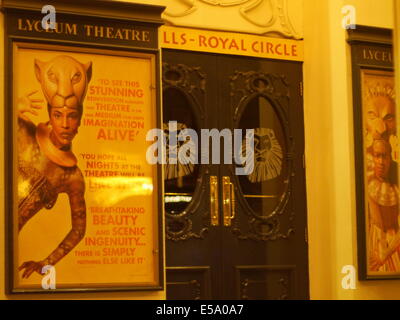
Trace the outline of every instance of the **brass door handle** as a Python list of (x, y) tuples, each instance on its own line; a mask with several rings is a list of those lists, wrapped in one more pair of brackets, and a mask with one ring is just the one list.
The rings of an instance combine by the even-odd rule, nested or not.
[(236, 202), (235, 197), (234, 186), (232, 182), (230, 182), (230, 177), (228, 176), (224, 176), (223, 179), (223, 204), (224, 222), (224, 226), (231, 226), (231, 220), (235, 218), (236, 210)]
[(234, 186), (233, 182), (230, 183), (231, 189), (231, 212), (230, 221), (235, 218), (236, 212), (236, 204), (235, 193)]
[(210, 210), (211, 222), (211, 226), (218, 226), (219, 224), (219, 216), (218, 189), (218, 180), (217, 176), (210, 176)]

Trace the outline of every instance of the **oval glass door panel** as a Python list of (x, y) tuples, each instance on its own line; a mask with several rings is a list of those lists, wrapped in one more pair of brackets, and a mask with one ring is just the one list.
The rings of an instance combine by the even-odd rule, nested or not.
[(239, 175), (238, 178), (242, 194), (248, 204), (257, 216), (267, 216), (276, 209), (282, 200), (282, 196), (286, 190), (288, 181), (287, 178), (288, 171), (286, 159), (287, 148), (284, 128), (280, 119), (276, 111), (268, 99), (261, 95), (253, 98), (247, 103), (243, 109), (239, 122), (239, 129), (243, 129), (242, 154), (245, 157), (246, 151), (245, 129), (254, 129), (254, 168), (250, 172), (250, 168), (246, 171), (246, 175)]
[(165, 206), (166, 213), (175, 215), (184, 211), (191, 202), (195, 191), (199, 168), (197, 164), (194, 164), (192, 160), (197, 156), (193, 151), (198, 149), (195, 140), (187, 136), (183, 142), (178, 140), (179, 135), (190, 135), (190, 131), (185, 129), (191, 129), (197, 131), (196, 119), (188, 97), (183, 92), (178, 89), (172, 87), (164, 90), (163, 95), (163, 129), (166, 140), (166, 158), (167, 162), (164, 166)]

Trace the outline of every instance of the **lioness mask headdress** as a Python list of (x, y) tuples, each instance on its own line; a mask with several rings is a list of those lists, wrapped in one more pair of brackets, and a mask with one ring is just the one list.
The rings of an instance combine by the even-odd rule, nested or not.
[(35, 59), (35, 74), (38, 81), (40, 82), (43, 92), (48, 103), (48, 110), (50, 113), (50, 108), (62, 108), (64, 107), (78, 110), (81, 117), (83, 110), (83, 101), (86, 94), (88, 83), (90, 82), (92, 74), (92, 62), (90, 62), (83, 64), (71, 57), (67, 56), (58, 56), (47, 62), (43, 62), (39, 60)]

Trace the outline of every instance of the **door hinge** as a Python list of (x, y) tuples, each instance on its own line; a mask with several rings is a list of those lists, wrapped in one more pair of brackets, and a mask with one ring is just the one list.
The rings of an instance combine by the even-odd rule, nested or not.
[(305, 156), (305, 154), (303, 154), (302, 159), (303, 165), (303, 169), (307, 168), (306, 167)]
[(305, 237), (305, 242), (308, 243), (308, 230), (309, 229), (305, 228), (305, 235), (304, 233)]
[(299, 85), (300, 96), (303, 97), (303, 82), (300, 82)]

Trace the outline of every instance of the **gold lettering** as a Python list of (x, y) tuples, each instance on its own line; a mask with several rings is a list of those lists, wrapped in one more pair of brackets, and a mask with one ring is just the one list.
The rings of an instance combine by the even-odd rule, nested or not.
[(106, 27), (106, 37), (109, 38), (113, 38), (113, 33), (112, 33), (114, 28), (112, 27)]
[(385, 62), (392, 62), (392, 55), (390, 52), (386, 51), (375, 50), (369, 49), (363, 49), (363, 59), (368, 60), (380, 61)]
[(90, 25), (84, 25), (84, 28), (86, 32), (86, 36), (90, 37), (91, 35), (92, 29), (93, 31), (94, 26)]
[(58, 34), (64, 33), (64, 23), (56, 23), (55, 33), (56, 32)]
[[(84, 32), (85, 36), (90, 37), (96, 37), (112, 39), (127, 40), (140, 41), (147, 42), (151, 41), (151, 35), (150, 31), (137, 30), (133, 29), (123, 28), (117, 28), (106, 26), (90, 25), (84, 24)], [(66, 24), (66, 28), (65, 33), (72, 33), (76, 35), (77, 31), (77, 27), (76, 24), (70, 25)]]
[(38, 32), (43, 32), (43, 28), (41, 26), (41, 21), (37, 20), (39, 21), (35, 21), (34, 24), (34, 29)]
[(28, 30), (31, 31), (33, 31), (33, 22), (31, 23), (29, 19), (26, 19), (26, 22), (28, 26)]
[(367, 60), (368, 60), (367, 53), (366, 49), (363, 49), (363, 58)]
[(148, 31), (143, 31), (142, 34), (142, 38), (144, 42), (150, 42), (150, 32)]
[(125, 34), (124, 40), (125, 38), (125, 40), (129, 40), (129, 34), (131, 30), (129, 29), (122, 29), (122, 30)]
[(95, 36), (96, 37), (104, 37), (104, 29), (101, 25), (100, 27), (98, 26), (94, 26)]
[(123, 40), (123, 38), (122, 31), (119, 29), (118, 28), (115, 35), (115, 39), (116, 38)]
[(382, 52), (379, 51), (375, 51), (374, 57), (376, 61), (383, 61), (382, 56)]
[(66, 29), (65, 27), (65, 33), (68, 34), (77, 35), (77, 26), (76, 24), (72, 24), (72, 26), (68, 23), (66, 23), (65, 25)]
[(132, 40), (141, 41), (140, 36), (140, 32), (136, 30), (132, 30)]
[[(26, 19), (25, 22), (22, 18), (18, 19), (18, 30), (26, 31), (30, 31), (51, 33), (63, 34), (72, 35), (77, 35), (77, 24), (62, 23), (55, 23), (55, 29), (50, 29), (52, 28), (45, 29), (42, 27), (41, 20), (32, 20)], [(88, 36), (90, 35), (90, 29), (87, 28), (91, 26), (84, 25), (85, 29)]]
[(26, 29), (27, 31), (26, 26), (23, 26), (22, 21), (23, 20), (19, 18), (18, 21), (18, 30), (26, 31)]

